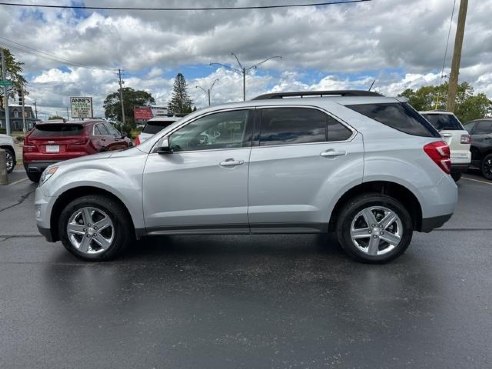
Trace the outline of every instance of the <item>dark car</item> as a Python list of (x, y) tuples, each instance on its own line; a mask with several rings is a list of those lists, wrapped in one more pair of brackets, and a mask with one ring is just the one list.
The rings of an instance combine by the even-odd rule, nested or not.
[(83, 120), (85, 121), (55, 122), (42, 122), (37, 124), (26, 136), (24, 140), (23, 155), (23, 162), (27, 175), (31, 181), (38, 182), (44, 169), (51, 164), (61, 161), (104, 151), (124, 149), (132, 145), (131, 140), (125, 137), (108, 122), (101, 120)]
[(492, 118), (487, 118), (483, 119), (479, 119), (468, 122), (463, 127), (470, 133), (471, 139), (471, 143), (472, 165), (478, 167), (485, 178), (492, 180)]

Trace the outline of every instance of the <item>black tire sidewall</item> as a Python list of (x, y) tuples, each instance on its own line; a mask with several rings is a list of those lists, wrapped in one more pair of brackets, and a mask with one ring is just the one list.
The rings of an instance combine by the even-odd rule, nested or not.
[(492, 159), (492, 154), (487, 154), (483, 159), (480, 167), (481, 171), (483, 177), (489, 180), (492, 180), (492, 175), (486, 173), (484, 169), (485, 162), (490, 159)]
[[(74, 200), (67, 205), (62, 211), (59, 219), (58, 228), (60, 239), (67, 250), (79, 258), (90, 261), (107, 261), (113, 259), (124, 251), (128, 245), (133, 239), (132, 226), (125, 211), (119, 203), (105, 196), (97, 195), (87, 195)], [(113, 224), (115, 235), (112, 244), (104, 252), (93, 255), (82, 253), (73, 246), (68, 238), (67, 231), (66, 232), (68, 222), (73, 213), (84, 207), (93, 207), (102, 210), (109, 216)]]
[[(337, 224), (337, 237), (341, 247), (351, 257), (359, 261), (367, 263), (384, 263), (393, 260), (405, 252), (411, 242), (413, 231), (413, 224), (412, 219), (409, 213), (399, 201), (387, 195), (379, 194), (368, 194), (359, 196), (349, 201), (341, 212)], [(351, 224), (354, 217), (363, 209), (372, 206), (383, 206), (395, 212), (401, 220), (403, 229), (403, 236), (398, 246), (390, 252), (384, 255), (374, 256), (368, 255), (361, 251), (353, 244), (350, 233)]]

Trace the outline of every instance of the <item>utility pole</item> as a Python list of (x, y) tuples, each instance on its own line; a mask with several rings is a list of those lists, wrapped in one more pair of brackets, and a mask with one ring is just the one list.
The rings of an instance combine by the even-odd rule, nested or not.
[(260, 65), (272, 59), (278, 58), (282, 60), (282, 56), (276, 56), (270, 57), (258, 63), (248, 67), (244, 66), (243, 65), (240, 61), (236, 54), (232, 53), (231, 53), (236, 59), (237, 62), (239, 66), (239, 70), (238, 68), (234, 68), (230, 66), (219, 63), (210, 63), (210, 65), (217, 65), (222, 66), (237, 73), (238, 73), (242, 74), (243, 80), (243, 101), (247, 100), (246, 99), (246, 75), (250, 70), (255, 69)]
[(451, 70), (448, 89), (447, 110), (454, 113), (456, 100), (459, 73), (461, 57), (462, 46), (464, 37), (464, 31), (468, 4), (468, 0), (461, 0), (458, 18), (457, 29), (455, 39), (454, 49), (452, 61)]
[(21, 105), (22, 120), (23, 126), (23, 133), (25, 134), (27, 130), (26, 128), (25, 111), (25, 106), (24, 91), (24, 87), (22, 84), (20, 89)]
[(198, 85), (194, 87), (201, 89), (207, 96), (208, 98), (208, 106), (211, 106), (211, 91), (215, 84), (215, 83), (219, 81), (219, 79), (216, 79), (208, 89), (206, 90)]
[(120, 90), (120, 97), (122, 113), (122, 122), (124, 126), (126, 123), (125, 112), (124, 108), (123, 93), (123, 89), (122, 84), (123, 86), (122, 75), (122, 70), (120, 69), (118, 69), (119, 82)]
[(35, 118), (37, 121), (38, 117), (37, 106), (37, 102), (35, 101), (34, 100), (35, 112)]
[[(5, 83), (3, 87), (4, 93), (4, 99), (5, 115), (6, 133), (7, 135), (11, 135), (10, 122), (9, 112), (8, 95), (7, 85)], [(1, 61), (2, 71), (1, 75), (2, 77), (2, 81), (6, 81), (6, 65), (4, 49), (0, 47), (0, 51)]]

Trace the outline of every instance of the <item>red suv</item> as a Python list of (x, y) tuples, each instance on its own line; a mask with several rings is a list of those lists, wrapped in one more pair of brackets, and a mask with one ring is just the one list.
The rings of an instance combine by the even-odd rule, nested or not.
[(109, 123), (101, 120), (85, 120), (83, 121), (57, 122), (46, 122), (38, 123), (26, 136), (24, 140), (23, 155), (23, 161), (26, 172), (29, 179), (34, 182), (39, 182), (40, 177), (45, 168), (53, 163), (82, 156), (104, 151), (124, 149), (132, 146), (131, 140), (125, 137)]

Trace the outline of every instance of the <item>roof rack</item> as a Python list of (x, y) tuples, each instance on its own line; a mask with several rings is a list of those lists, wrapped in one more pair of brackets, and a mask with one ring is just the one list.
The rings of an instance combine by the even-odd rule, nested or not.
[(380, 94), (375, 92), (361, 90), (335, 90), (331, 91), (311, 91), (289, 92), (279, 92), (260, 95), (252, 99), (253, 100), (281, 99), (287, 97), (301, 97), (299, 98), (308, 97), (312, 97), (335, 96), (384, 96)]

